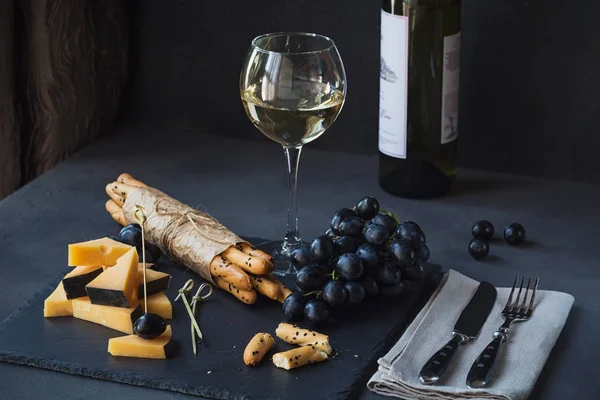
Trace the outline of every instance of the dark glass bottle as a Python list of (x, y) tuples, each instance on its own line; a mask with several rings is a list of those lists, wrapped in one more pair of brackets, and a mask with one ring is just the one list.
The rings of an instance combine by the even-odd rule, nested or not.
[(432, 198), (444, 194), (450, 187), (456, 172), (455, 163), (457, 144), (459, 62), (460, 46), (460, 0), (383, 0), (381, 34), (380, 107), (379, 132), (379, 184), (385, 191), (398, 196), (416, 198)]

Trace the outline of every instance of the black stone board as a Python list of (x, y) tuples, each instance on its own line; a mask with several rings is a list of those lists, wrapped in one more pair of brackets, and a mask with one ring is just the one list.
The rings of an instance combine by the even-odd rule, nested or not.
[[(250, 368), (243, 364), (242, 355), (245, 345), (256, 332), (266, 331), (273, 334), (282, 317), (279, 304), (261, 297), (254, 306), (244, 305), (232, 296), (220, 290), (215, 290), (213, 294), (198, 310), (198, 318), (205, 340), (198, 347), (198, 354), (194, 357), (191, 347), (189, 318), (181, 302), (173, 303), (174, 319), (168, 322), (172, 325), (176, 343), (174, 356), (166, 360), (149, 360), (112, 357), (107, 351), (108, 339), (123, 334), (99, 325), (69, 317), (43, 318), (43, 303), (67, 271), (0, 324), (0, 361), (24, 365), (116, 382), (201, 396), (214, 399), (344, 399), (356, 397), (375, 368), (376, 360), (392, 345), (432, 292), (432, 278), (423, 283), (410, 283), (404, 296), (392, 300), (376, 299), (360, 308), (341, 313), (320, 331), (329, 334), (335, 356), (324, 363), (291, 371), (276, 369), (267, 358), (259, 367)], [(192, 278), (199, 284), (202, 280), (194, 273), (163, 257), (156, 268), (173, 276), (167, 295), (172, 301), (186, 280)], [(273, 351), (283, 351), (294, 347), (277, 340)], [(436, 266), (428, 271), (440, 271)]]

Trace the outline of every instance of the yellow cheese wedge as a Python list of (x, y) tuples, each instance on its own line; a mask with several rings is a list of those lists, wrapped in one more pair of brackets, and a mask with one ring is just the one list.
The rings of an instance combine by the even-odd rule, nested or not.
[[(146, 268), (146, 290), (148, 296), (161, 292), (165, 290), (169, 287), (171, 276), (163, 272), (158, 271), (149, 269)], [(138, 290), (137, 299), (143, 299), (144, 295), (144, 272), (143, 268), (140, 263), (138, 267)]]
[(73, 266), (98, 265), (111, 266), (116, 264), (118, 259), (133, 247), (106, 237), (100, 239), (84, 242), (72, 244), (68, 245), (68, 265)]
[(144, 313), (140, 305), (132, 308), (126, 308), (105, 306), (92, 304), (88, 298), (72, 299), (73, 313), (73, 317), (102, 325), (108, 328), (129, 334), (133, 334), (133, 323)]
[(104, 271), (86, 286), (86, 290), (92, 304), (128, 308), (137, 303), (135, 293), (138, 289), (138, 255), (135, 247), (131, 247), (127, 253), (117, 260), (116, 265)]
[(172, 330), (170, 324), (161, 336), (150, 340), (142, 339), (134, 335), (114, 338), (109, 339), (108, 348), (108, 352), (114, 356), (131, 357), (153, 359), (166, 359), (169, 355), (172, 336)]
[(60, 282), (56, 289), (53, 292), (44, 302), (44, 317), (49, 317), (72, 316), (73, 314), (72, 301), (68, 299), (64, 290), (62, 282)]
[[(172, 319), (172, 305), (170, 301), (166, 295), (161, 292), (148, 297), (148, 313), (152, 313), (157, 314), (166, 319)], [(144, 309), (144, 303), (143, 298), (140, 302), (142, 309)]]

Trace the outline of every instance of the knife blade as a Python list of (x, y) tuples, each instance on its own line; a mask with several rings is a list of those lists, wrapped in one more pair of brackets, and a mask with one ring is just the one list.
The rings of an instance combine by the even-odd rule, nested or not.
[(476, 291), (462, 312), (457, 321), (452, 332), (452, 336), (448, 343), (444, 346), (430, 358), (420, 371), (419, 378), (420, 382), (427, 385), (436, 383), (446, 371), (459, 347), (468, 343), (477, 337), (490, 312), (492, 309), (496, 299), (496, 290), (494, 286), (488, 282), (482, 281)]

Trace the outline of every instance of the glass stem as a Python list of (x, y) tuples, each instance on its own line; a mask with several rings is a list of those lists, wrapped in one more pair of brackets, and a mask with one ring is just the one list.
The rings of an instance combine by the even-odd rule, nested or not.
[(301, 240), (299, 232), (297, 209), (297, 191), (298, 169), (302, 146), (297, 147), (284, 147), (284, 151), (286, 156), (288, 168), (289, 207), (288, 210), (287, 229), (282, 247), (283, 254), (289, 255), (294, 249), (301, 245)]

